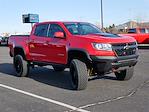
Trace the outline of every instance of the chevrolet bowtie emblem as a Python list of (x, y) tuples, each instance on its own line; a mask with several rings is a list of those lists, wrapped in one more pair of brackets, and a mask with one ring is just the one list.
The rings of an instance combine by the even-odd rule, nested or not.
[(126, 50), (129, 49), (129, 46), (127, 42), (125, 47), (124, 45), (124, 49)]

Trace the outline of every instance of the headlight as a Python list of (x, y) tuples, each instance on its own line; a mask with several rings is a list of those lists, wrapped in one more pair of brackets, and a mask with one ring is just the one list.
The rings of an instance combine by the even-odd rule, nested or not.
[(93, 43), (93, 47), (97, 50), (101, 50), (112, 51), (112, 45), (110, 44), (97, 43)]

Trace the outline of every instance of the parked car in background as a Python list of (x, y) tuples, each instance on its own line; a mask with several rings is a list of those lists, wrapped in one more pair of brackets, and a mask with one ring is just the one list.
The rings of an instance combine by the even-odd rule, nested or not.
[(2, 39), (1, 35), (0, 38), (0, 44), (1, 46)]
[(8, 45), (8, 41), (9, 37), (0, 37), (0, 45)]
[(149, 28), (130, 28), (132, 29), (128, 29), (128, 34), (120, 34), (118, 35), (126, 36), (130, 36), (135, 38), (139, 45), (140, 44), (149, 44)]

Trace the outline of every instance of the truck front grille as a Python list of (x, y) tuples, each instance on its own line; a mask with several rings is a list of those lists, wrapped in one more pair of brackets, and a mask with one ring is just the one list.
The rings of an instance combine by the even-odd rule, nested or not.
[(118, 56), (125, 56), (132, 55), (136, 54), (137, 48), (137, 46), (136, 42), (131, 42), (133, 43), (128, 43), (114, 44), (112, 45), (113, 49), (117, 55)]

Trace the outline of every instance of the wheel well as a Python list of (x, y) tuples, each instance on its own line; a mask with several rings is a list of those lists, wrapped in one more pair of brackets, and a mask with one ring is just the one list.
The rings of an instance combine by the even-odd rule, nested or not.
[(86, 52), (77, 50), (72, 50), (68, 52), (68, 65), (69, 65), (72, 59), (78, 59), (86, 63), (86, 65), (89, 61), (90, 63), (90, 60)]
[(14, 57), (19, 54), (20, 55), (24, 58), (22, 59), (26, 59), (25, 54), (23, 48), (17, 47), (15, 48), (14, 49)]

